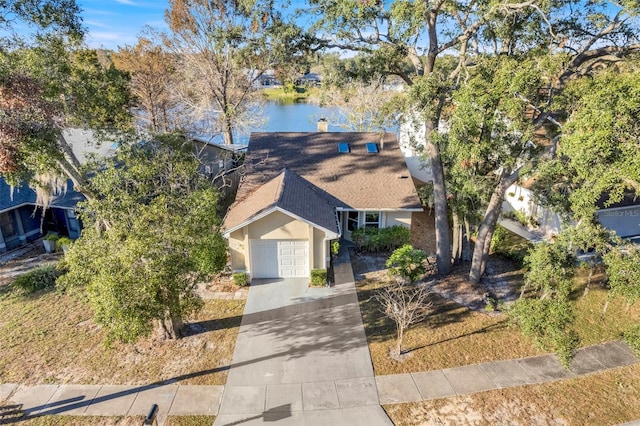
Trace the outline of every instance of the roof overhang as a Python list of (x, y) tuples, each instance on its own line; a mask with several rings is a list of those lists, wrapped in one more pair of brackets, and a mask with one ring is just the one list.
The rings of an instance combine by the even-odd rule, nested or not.
[(245, 221), (229, 229), (224, 231), (222, 235), (226, 238), (230, 238), (230, 234), (238, 230), (275, 212), (279, 212), (289, 216), (295, 219), (310, 225), (317, 229), (321, 230), (324, 232), (328, 239), (335, 239), (340, 237), (340, 234), (312, 222), (283, 208), (277, 206), (273, 206), (255, 214)]

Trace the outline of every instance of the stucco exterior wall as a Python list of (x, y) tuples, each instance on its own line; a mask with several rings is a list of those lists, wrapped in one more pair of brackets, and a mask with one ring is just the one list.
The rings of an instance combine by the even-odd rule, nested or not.
[(625, 237), (640, 235), (640, 206), (630, 206), (628, 207), (612, 208), (598, 211), (597, 214), (598, 220), (604, 227), (615, 231), (618, 236)]
[(313, 241), (314, 242), (310, 241), (310, 246), (313, 245), (313, 256), (312, 269), (326, 269), (326, 264), (324, 255), (325, 253), (325, 240), (324, 242), (325, 234), (323, 231), (313, 228)]
[(275, 211), (267, 216), (255, 221), (248, 225), (250, 239), (305, 239), (309, 238), (308, 225), (305, 223), (297, 220), (281, 212)]
[(406, 211), (396, 211), (394, 212), (384, 212), (384, 220), (383, 227), (399, 226), (403, 226), (409, 228), (411, 227), (411, 222), (412, 212)]
[(539, 205), (536, 201), (531, 191), (518, 185), (512, 185), (507, 189), (502, 206), (503, 212), (518, 211), (522, 213), (527, 217), (531, 217), (538, 223), (537, 230), (543, 235), (548, 236), (557, 234), (561, 231), (562, 223), (560, 217), (554, 212)]
[(235, 231), (229, 236), (228, 243), (231, 261), (232, 270), (237, 271), (248, 270), (248, 263), (245, 262), (246, 258), (245, 253), (248, 248), (245, 239), (246, 226), (245, 228)]
[(250, 240), (257, 239), (280, 240), (309, 240), (309, 266), (313, 269), (325, 269), (328, 262), (324, 256), (328, 256), (328, 242), (325, 242), (325, 232), (297, 219), (276, 211), (240, 229), (233, 232), (229, 235), (228, 241), (232, 270), (237, 271), (250, 271)]

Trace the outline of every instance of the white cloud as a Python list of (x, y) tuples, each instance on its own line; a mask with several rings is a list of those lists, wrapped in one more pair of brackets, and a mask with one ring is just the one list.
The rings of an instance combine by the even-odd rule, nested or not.
[(112, 28), (110, 26), (101, 22), (95, 21), (87, 20), (83, 22), (90, 27), (94, 27), (106, 29)]
[(136, 3), (134, 1), (130, 0), (115, 0), (116, 2), (121, 4), (126, 5), (136, 6)]

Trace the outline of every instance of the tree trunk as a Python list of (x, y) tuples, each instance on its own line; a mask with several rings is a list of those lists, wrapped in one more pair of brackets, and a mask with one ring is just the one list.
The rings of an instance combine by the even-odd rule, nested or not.
[(460, 222), (459, 217), (457, 213), (452, 213), (452, 229), (453, 239), (452, 254), (453, 264), (457, 263), (462, 257), (462, 236), (463, 232), (462, 225)]
[(396, 354), (399, 358), (402, 354), (402, 348), (403, 334), (404, 328), (398, 324), (397, 333)]
[(502, 203), (506, 189), (518, 180), (519, 174), (519, 168), (507, 177), (502, 178), (496, 187), (492, 195), (477, 236), (472, 258), (472, 263), (469, 275), (469, 281), (473, 284), (479, 284), (481, 277), (485, 270), (490, 246), (491, 238), (494, 232), (501, 210)]
[(161, 340), (174, 340), (178, 339), (182, 337), (182, 333), (183, 321), (178, 317), (173, 316), (167, 313), (164, 319), (158, 321), (159, 325), (158, 336)]
[(225, 116), (224, 121), (224, 126), (223, 133), (224, 141), (225, 145), (229, 145), (234, 143), (232, 122), (231, 124), (231, 118)]
[(472, 233), (471, 227), (468, 218), (464, 216), (464, 230), (462, 242), (462, 252), (461, 257), (462, 261), (467, 262), (471, 260), (471, 242), (470, 237)]
[(433, 177), (433, 187), (435, 222), (436, 245), (436, 260), (438, 273), (442, 275), (450, 274), (451, 269), (451, 250), (447, 209), (447, 199), (444, 172), (439, 149), (437, 145), (431, 141), (431, 134), (435, 128), (435, 124), (433, 120), (426, 120), (425, 127), (425, 144), (426, 152), (429, 158)]

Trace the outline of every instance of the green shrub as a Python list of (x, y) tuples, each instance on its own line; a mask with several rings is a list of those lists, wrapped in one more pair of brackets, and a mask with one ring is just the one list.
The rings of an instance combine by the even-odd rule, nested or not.
[(55, 246), (57, 251), (61, 251), (63, 250), (63, 246), (70, 246), (73, 242), (74, 241), (67, 237), (62, 237), (58, 239), (57, 239), (55, 243)]
[(327, 281), (327, 271), (324, 269), (314, 269), (312, 270), (311, 271), (311, 286), (316, 287), (322, 287), (326, 285)]
[(410, 239), (410, 229), (399, 225), (385, 228), (379, 228), (361, 227), (352, 232), (352, 239), (358, 250), (370, 252), (379, 252), (390, 251), (409, 243)]
[(233, 273), (233, 280), (235, 284), (241, 287), (248, 285), (248, 276), (246, 273), (242, 272), (235, 272), (237, 273)]
[(514, 261), (521, 267), (523, 266), (525, 258), (533, 246), (533, 244), (521, 237), (520, 237), (503, 227), (498, 225), (494, 232), (491, 243), (491, 251), (498, 255)]
[(414, 249), (413, 246), (407, 244), (395, 250), (387, 260), (386, 265), (389, 269), (389, 274), (397, 277), (401, 277), (412, 283), (418, 280), (422, 275), (426, 273), (426, 262), (427, 256), (425, 252), (419, 249)]
[(58, 234), (54, 233), (48, 233), (44, 238), (44, 240), (56, 242), (59, 238)]
[(52, 288), (54, 287), (57, 278), (63, 274), (55, 265), (46, 265), (37, 268), (18, 277), (13, 281), (13, 286), (20, 289), (25, 294), (31, 294), (37, 291)]
[(334, 240), (332, 241), (331, 242), (331, 251), (332, 255), (337, 256), (339, 252), (340, 247), (340, 243), (339, 240)]

